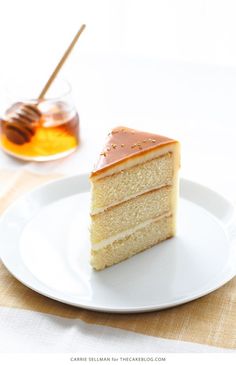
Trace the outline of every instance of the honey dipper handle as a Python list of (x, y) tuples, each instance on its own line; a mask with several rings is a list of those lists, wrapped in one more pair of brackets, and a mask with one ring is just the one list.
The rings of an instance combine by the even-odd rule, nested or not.
[(86, 27), (85, 24), (83, 24), (77, 33), (69, 46), (63, 55), (53, 72), (42, 90), (38, 98), (39, 100), (44, 98), (45, 95), (49, 88), (59, 72), (61, 68), (67, 59), (77, 41), (80, 36), (85, 28)]

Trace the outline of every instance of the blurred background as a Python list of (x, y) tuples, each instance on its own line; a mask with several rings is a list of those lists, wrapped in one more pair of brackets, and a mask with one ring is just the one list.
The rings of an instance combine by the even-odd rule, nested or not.
[(0, 167), (16, 168), (27, 167), (45, 173), (52, 171), (73, 174), (90, 171), (109, 129), (118, 125), (123, 125), (169, 136), (180, 140), (182, 144), (182, 176), (210, 186), (231, 197), (235, 190), (236, 177), (234, 161), (236, 154), (236, 3), (232, 0), (81, 0), (9, 0), (0, 2), (0, 45), (1, 49), (0, 64), (0, 112), (3, 108), (3, 85), (17, 81), (32, 82), (36, 96), (72, 38), (83, 22), (88, 26), (60, 74), (72, 84), (74, 99), (81, 119), (81, 144), (77, 152), (68, 158), (55, 162), (40, 164), (27, 164), (16, 161), (0, 152)]

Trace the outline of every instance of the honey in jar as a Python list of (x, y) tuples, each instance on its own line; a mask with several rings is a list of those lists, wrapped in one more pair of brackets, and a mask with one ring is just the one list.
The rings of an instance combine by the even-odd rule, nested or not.
[[(13, 156), (24, 160), (39, 161), (48, 161), (67, 156), (77, 149), (79, 142), (79, 116), (71, 100), (69, 93), (63, 97), (51, 99), (20, 101), (15, 103), (8, 108), (0, 123), (0, 143), (3, 150), (7, 153)], [(28, 114), (23, 112), (26, 106), (30, 109), (36, 110), (37, 114), (35, 120), (32, 118), (31, 123), (27, 123)]]

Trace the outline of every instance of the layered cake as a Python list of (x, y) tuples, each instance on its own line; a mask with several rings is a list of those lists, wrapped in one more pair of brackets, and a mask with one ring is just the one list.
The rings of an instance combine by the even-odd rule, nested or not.
[(180, 161), (179, 143), (172, 139), (159, 135), (138, 131), (124, 127), (117, 127), (110, 132), (105, 145), (90, 177), (92, 189), (91, 196), (91, 226), (90, 230), (91, 238), (91, 264), (95, 270), (100, 270), (120, 262), (162, 241), (175, 235), (176, 229), (176, 210), (178, 191), (178, 173)]

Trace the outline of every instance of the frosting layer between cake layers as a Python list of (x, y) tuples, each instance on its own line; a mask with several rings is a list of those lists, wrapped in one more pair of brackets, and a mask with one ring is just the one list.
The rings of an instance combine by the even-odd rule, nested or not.
[(120, 262), (130, 257), (151, 247), (164, 240), (173, 236), (173, 217), (163, 217), (163, 218), (155, 220), (151, 222), (145, 226), (137, 230), (132, 234), (128, 235), (122, 239), (116, 240), (111, 244), (98, 250), (92, 250), (92, 254), (91, 263), (93, 267), (97, 270), (101, 270), (112, 265)]

